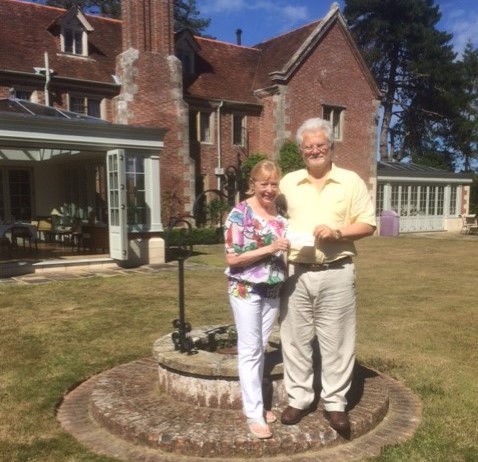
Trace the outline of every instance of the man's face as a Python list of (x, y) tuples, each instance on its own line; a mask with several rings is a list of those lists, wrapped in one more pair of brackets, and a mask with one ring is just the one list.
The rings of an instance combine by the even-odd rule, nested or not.
[(328, 141), (322, 130), (318, 131), (303, 133), (303, 141), (301, 146), (301, 150), (305, 165), (310, 169), (323, 169), (329, 167), (332, 161), (332, 153), (329, 147)]

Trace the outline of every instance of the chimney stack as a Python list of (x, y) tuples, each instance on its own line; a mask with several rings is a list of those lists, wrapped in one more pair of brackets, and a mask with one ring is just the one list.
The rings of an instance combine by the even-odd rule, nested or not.
[(237, 29), (236, 32), (236, 41), (237, 45), (241, 45), (241, 41), (242, 31), (241, 29)]

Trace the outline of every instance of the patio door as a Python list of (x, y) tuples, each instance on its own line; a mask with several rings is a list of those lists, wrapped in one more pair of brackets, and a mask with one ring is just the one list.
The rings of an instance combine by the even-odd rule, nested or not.
[(127, 215), (126, 194), (126, 183), (125, 166), (126, 156), (125, 151), (121, 149), (107, 151), (107, 184), (108, 188), (109, 232), (110, 254), (112, 258), (119, 260), (128, 260), (128, 255)]

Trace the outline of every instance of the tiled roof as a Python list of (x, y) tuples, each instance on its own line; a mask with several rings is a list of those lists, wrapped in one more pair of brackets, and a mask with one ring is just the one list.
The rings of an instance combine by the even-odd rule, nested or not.
[[(2, 22), (0, 29), (0, 69), (33, 73), (33, 67), (45, 68), (44, 52), (48, 52), (49, 67), (54, 70), (58, 79), (62, 77), (113, 84), (116, 56), (121, 53), (121, 21), (89, 15), (85, 15), (88, 22), (95, 30), (89, 34), (90, 56), (86, 58), (59, 53), (59, 37), (55, 33), (55, 22), (65, 15), (65, 10), (57, 8), (14, 0), (0, 0), (0, 17), (9, 19)], [(315, 22), (252, 47), (246, 47), (204, 38), (195, 37), (200, 47), (197, 62), (198, 74), (193, 78), (186, 78), (184, 84), (185, 96), (254, 104), (261, 103), (254, 95), (254, 91), (272, 86), (272, 81), (269, 74), (283, 69), (314, 30), (319, 22)]]
[(54, 70), (57, 76), (107, 83), (114, 83), (112, 76), (115, 71), (115, 58), (121, 51), (121, 21), (87, 15), (87, 20), (95, 29), (89, 36), (89, 46), (90, 56), (86, 58), (76, 56), (66, 55), (59, 52), (59, 37), (54, 35), (50, 26), (66, 11), (62, 9), (18, 1), (10, 0), (1, 0), (0, 5), (0, 17), (2, 21), (0, 29), (0, 70), (8, 70), (32, 73), (34, 67), (45, 68), (44, 53), (48, 51), (49, 68)]
[(457, 173), (445, 170), (430, 166), (421, 165), (413, 163), (407, 163), (388, 161), (377, 161), (377, 174), (378, 178), (385, 176), (394, 177), (418, 177), (441, 178), (456, 178), (462, 176), (470, 176), (467, 174), (461, 173)]
[(268, 74), (274, 71), (280, 71), (289, 61), (303, 43), (309, 37), (319, 22), (315, 22), (277, 37), (262, 43), (255, 46), (261, 53), (261, 58), (257, 70), (254, 83), (255, 89), (265, 88), (271, 85), (271, 80)]
[(253, 95), (253, 83), (255, 72), (261, 53), (255, 49), (203, 38), (195, 37), (200, 46), (200, 48), (196, 63), (197, 76), (190, 82), (185, 82), (185, 91), (187, 95), (199, 97), (257, 104), (258, 100)]

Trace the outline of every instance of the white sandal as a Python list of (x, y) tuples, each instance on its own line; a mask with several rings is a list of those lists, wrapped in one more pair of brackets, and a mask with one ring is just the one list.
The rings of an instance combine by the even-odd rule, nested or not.
[(255, 437), (259, 439), (267, 439), (272, 437), (272, 433), (268, 425), (264, 422), (262, 422), (258, 419), (247, 419), (248, 426), (251, 434)]

